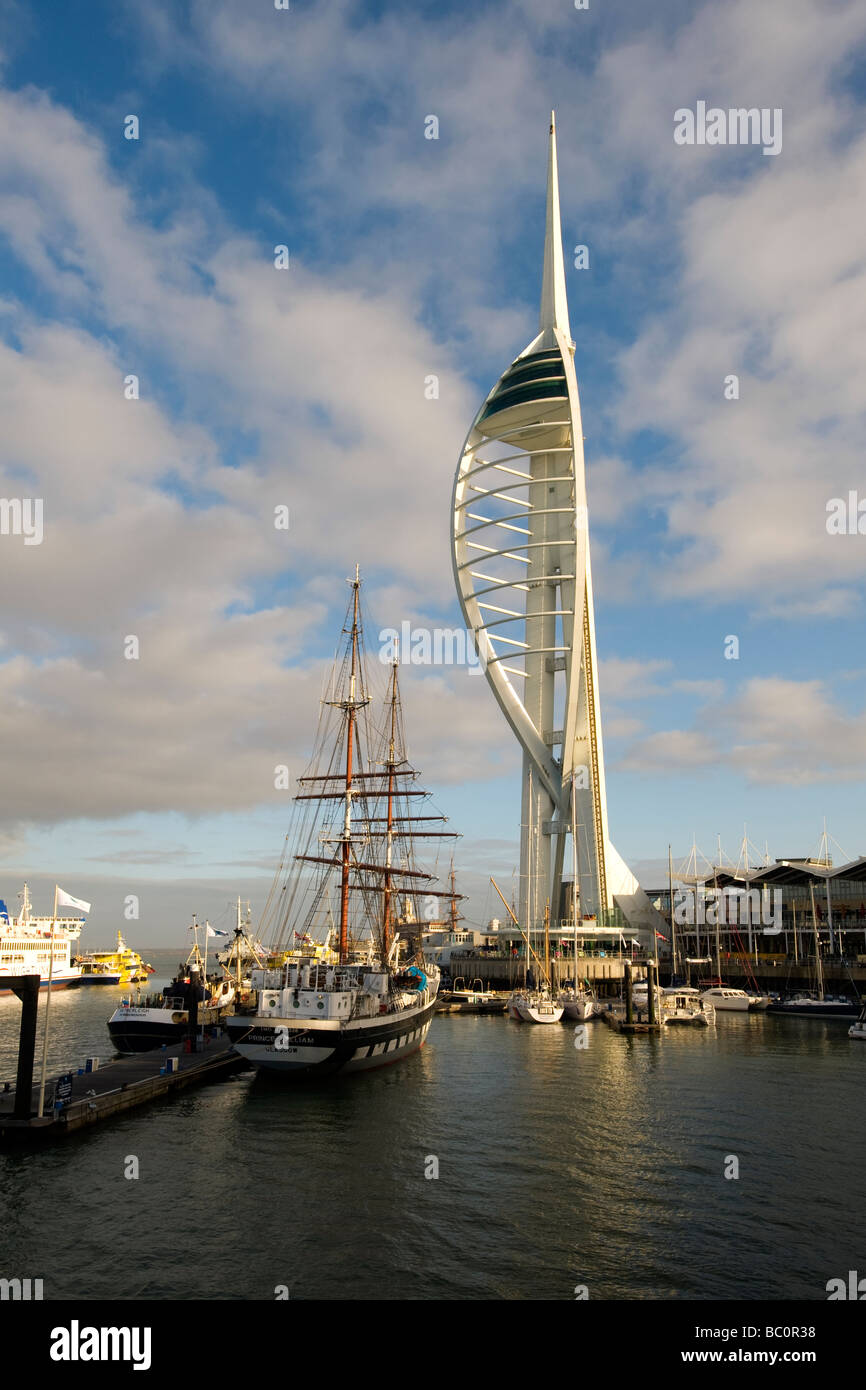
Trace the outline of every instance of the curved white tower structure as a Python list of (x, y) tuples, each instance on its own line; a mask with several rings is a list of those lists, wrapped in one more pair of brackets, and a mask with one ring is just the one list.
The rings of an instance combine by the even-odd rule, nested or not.
[(573, 786), (577, 837), (576, 858), (582, 914), (598, 913), (599, 925), (609, 921), (616, 904), (633, 928), (650, 928), (661, 920), (610, 842), (607, 821), (581, 418), (568, 316), (560, 222), (555, 125), (551, 115), (545, 244), (539, 332), (491, 389), (468, 434), (457, 471), (453, 499), (453, 567), (461, 605), (491, 687), (524, 751), (520, 871), (520, 921), (534, 928), (549, 899), (553, 919), (557, 916), (567, 835), (571, 832)]

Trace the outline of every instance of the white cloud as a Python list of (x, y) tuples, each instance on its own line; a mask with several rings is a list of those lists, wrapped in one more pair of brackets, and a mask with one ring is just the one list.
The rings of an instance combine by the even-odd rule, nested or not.
[(726, 767), (744, 775), (749, 783), (790, 785), (863, 780), (866, 763), (866, 710), (852, 713), (841, 708), (821, 680), (800, 681), (778, 677), (751, 678), (731, 700), (703, 708), (698, 728), (653, 732), (631, 747), (619, 763), (624, 770), (667, 776), (701, 769)]

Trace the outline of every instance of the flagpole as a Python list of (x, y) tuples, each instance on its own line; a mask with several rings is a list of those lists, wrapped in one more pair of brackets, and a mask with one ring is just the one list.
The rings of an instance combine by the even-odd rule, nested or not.
[(49, 1019), (52, 988), (55, 931), (57, 915), (57, 906), (58, 888), (55, 883), (54, 905), (50, 939), (49, 971), (43, 1040), (42, 1069), (40, 1090), (37, 1116), (41, 1118), (43, 1109), (46, 1084), (47, 1057), (49, 1030)]

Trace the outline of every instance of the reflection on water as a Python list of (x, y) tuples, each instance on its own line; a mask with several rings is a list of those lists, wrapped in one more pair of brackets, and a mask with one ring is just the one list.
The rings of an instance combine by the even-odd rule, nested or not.
[[(521, 1026), (505, 1018), (437, 1016), (423, 1052), (397, 1066), (326, 1083), (289, 1086), (248, 1074), (147, 1108), (44, 1152), (0, 1152), (4, 1218), (3, 1274), (44, 1278), (46, 1297), (272, 1299), (276, 1285), (288, 1285), (291, 1298), (570, 1299), (584, 1282), (592, 1298), (824, 1299), (827, 1279), (863, 1265), (866, 1195), (861, 1156), (866, 1046), (848, 1039), (844, 1024), (720, 1014), (714, 1029), (626, 1039), (592, 1023), (588, 1049), (574, 1048), (572, 1027)], [(104, 1024), (121, 991), (95, 988), (59, 993), (52, 1002), (52, 1068), (111, 1050)], [(15, 1000), (0, 1000), (0, 1077), (12, 1077), (19, 1010)], [(140, 1179), (122, 1177), (128, 1154), (139, 1156)], [(724, 1180), (727, 1155), (739, 1158), (739, 1180)], [(177, 959), (174, 953), (155, 962), (167, 978)], [(424, 1178), (432, 1157), (438, 1161), (438, 1179)]]

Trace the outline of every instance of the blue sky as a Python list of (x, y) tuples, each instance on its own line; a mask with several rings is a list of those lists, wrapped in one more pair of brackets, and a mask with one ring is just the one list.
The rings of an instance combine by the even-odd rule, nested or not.
[[(826, 501), (866, 487), (863, 453), (866, 164), (862, 7), (842, 0), (568, 6), (517, 0), (491, 6), (292, 3), (93, 3), (51, 7), (0, 3), (0, 390), (3, 394), (2, 496), (43, 496), (47, 530), (40, 548), (0, 536), (0, 672), (7, 792), (0, 847), (7, 900), (24, 876), (94, 898), (94, 928), (112, 929), (124, 894), (143, 888), (142, 932), (153, 942), (176, 940), (175, 921), (237, 891), (260, 901), (288, 819), (285, 795), (272, 790), (274, 764), (302, 771), (354, 561), (365, 574), (369, 627), (457, 624), (448, 550), (450, 488), (464, 434), (489, 387), (534, 333), (541, 273), (548, 110), (556, 106), (571, 327), (584, 421), (611, 830), (617, 848), (651, 887), (671, 842), (679, 859), (693, 842), (735, 855), (744, 829), (773, 855), (815, 852), (824, 819), (851, 857), (866, 846), (863, 597), (866, 536), (828, 536)], [(403, 680), (410, 751), (463, 839), (457, 858), (474, 917), (488, 912), (487, 872), (509, 879), (517, 848), (518, 758), (486, 683), (456, 669), (416, 669)], [(673, 111), (697, 102), (784, 110), (783, 150), (674, 146)], [(273, 506), (291, 507), (291, 532), (274, 532)], [(590, 269), (572, 269), (570, 247), (590, 247)], [(140, 635), (141, 660), (122, 660), (127, 633)], [(141, 400), (123, 400), (126, 374), (140, 376)], [(273, 246), (289, 245), (290, 270), (274, 270)], [(740, 376), (740, 400), (723, 399), (726, 374)], [(139, 141), (122, 138), (127, 114), (140, 117)], [(424, 140), (425, 116), (438, 115), (440, 140)], [(439, 400), (424, 400), (427, 374), (440, 376)], [(739, 660), (723, 656), (729, 634), (739, 637)]]

